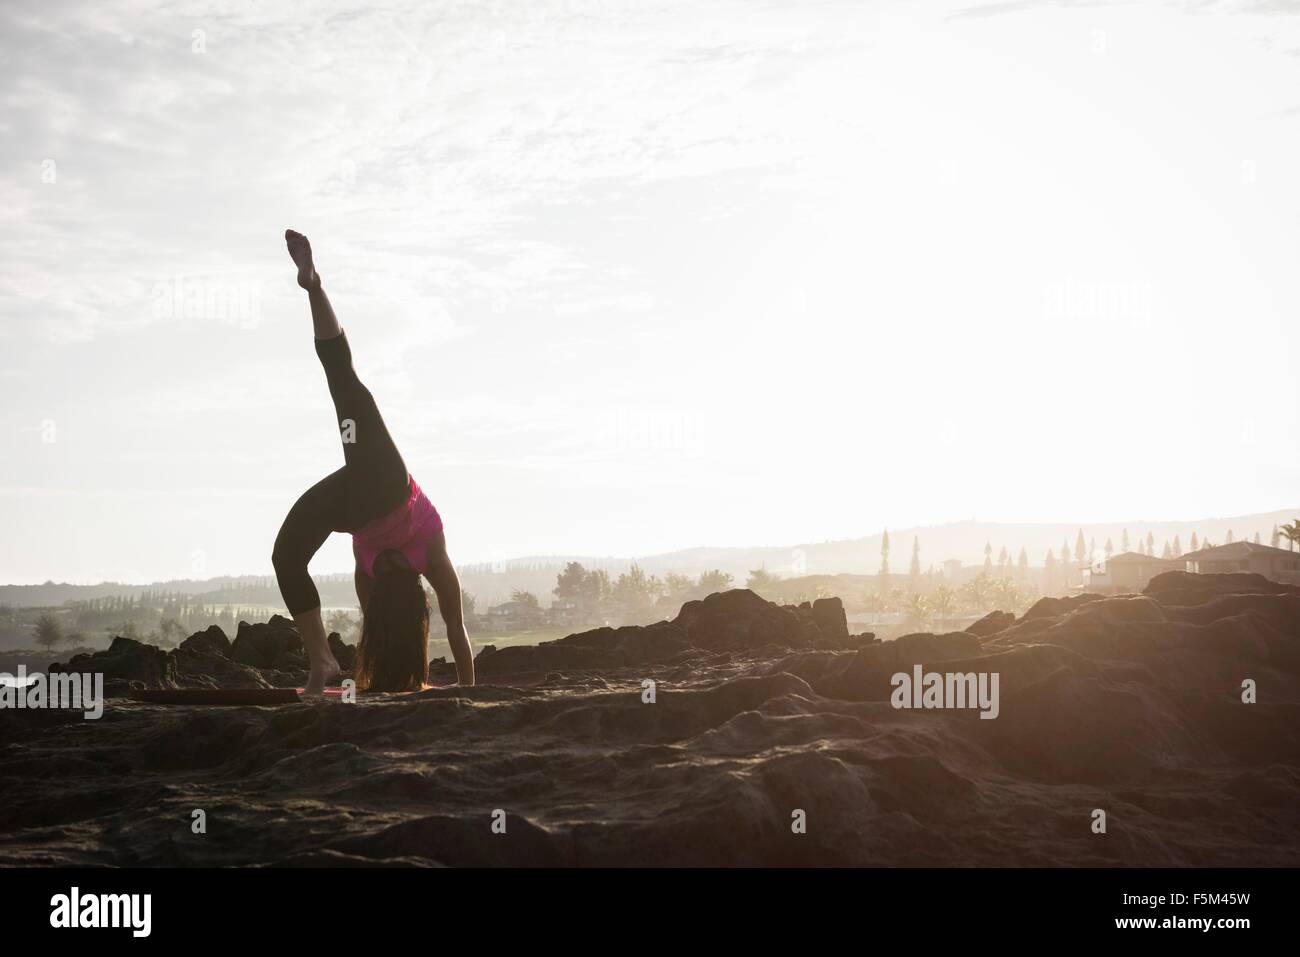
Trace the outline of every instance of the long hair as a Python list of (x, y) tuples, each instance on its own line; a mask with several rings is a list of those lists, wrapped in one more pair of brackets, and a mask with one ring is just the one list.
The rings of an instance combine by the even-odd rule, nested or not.
[(430, 611), (427, 597), (417, 571), (393, 569), (377, 575), (363, 613), (362, 634), (358, 645), (354, 676), (358, 690), (393, 692), (418, 690), (426, 684), (428, 672), (428, 627)]

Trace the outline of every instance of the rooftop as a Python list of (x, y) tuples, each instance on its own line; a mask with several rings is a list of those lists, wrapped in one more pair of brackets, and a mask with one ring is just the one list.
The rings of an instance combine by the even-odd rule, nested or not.
[(1128, 551), (1110, 557), (1106, 561), (1107, 565), (1116, 563), (1127, 564), (1174, 563), (1181, 561), (1185, 556), (1167, 559), (1136, 552)]
[(1296, 552), (1247, 541), (1238, 541), (1233, 543), (1210, 547), (1184, 553), (1179, 560), (1199, 561), (1206, 560), (1236, 560), (1252, 557), (1288, 557), (1294, 559), (1300, 557)]

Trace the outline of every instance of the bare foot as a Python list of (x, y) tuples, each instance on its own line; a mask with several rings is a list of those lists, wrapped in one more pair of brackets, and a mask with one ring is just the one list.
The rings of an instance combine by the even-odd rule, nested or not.
[(286, 244), (291, 258), (298, 267), (297, 281), (300, 287), (310, 290), (318, 281), (318, 276), (314, 268), (311, 248), (308, 239), (302, 234), (292, 230), (286, 230), (285, 234)]
[(341, 674), (341, 669), (336, 659), (331, 656), (326, 659), (313, 665), (310, 671), (308, 680), (303, 691), (304, 696), (318, 697), (323, 695), (325, 688), (337, 680)]

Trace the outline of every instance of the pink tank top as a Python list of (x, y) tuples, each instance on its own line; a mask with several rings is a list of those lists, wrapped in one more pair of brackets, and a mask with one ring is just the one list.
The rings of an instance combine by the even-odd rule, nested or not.
[(415, 571), (425, 573), (427, 545), (443, 528), (442, 518), (411, 475), (408, 482), (410, 491), (406, 503), (386, 515), (372, 521), (352, 533), (354, 554), (362, 570), (370, 577), (374, 577), (374, 564), (380, 553), (389, 549), (401, 552)]

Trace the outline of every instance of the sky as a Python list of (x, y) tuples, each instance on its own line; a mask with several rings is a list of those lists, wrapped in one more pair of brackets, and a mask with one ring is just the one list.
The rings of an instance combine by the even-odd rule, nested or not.
[[(803, 2), (690, 0), (322, 3), (109, 2), (0, 5), (0, 582), (126, 581), (269, 572), (272, 540), (295, 497), (343, 461), (306, 308), (282, 241), (286, 226), (306, 232), (357, 363), (417, 479), (443, 514), (452, 558), (464, 564), (534, 554), (643, 555), (692, 546), (800, 543), (966, 519), (1014, 522), (1172, 520), (1273, 510), (1298, 504), (1297, 267), (1300, 252), (1300, 3)], [(350, 569), (348, 539), (335, 535), (311, 566), (319, 574)]]

